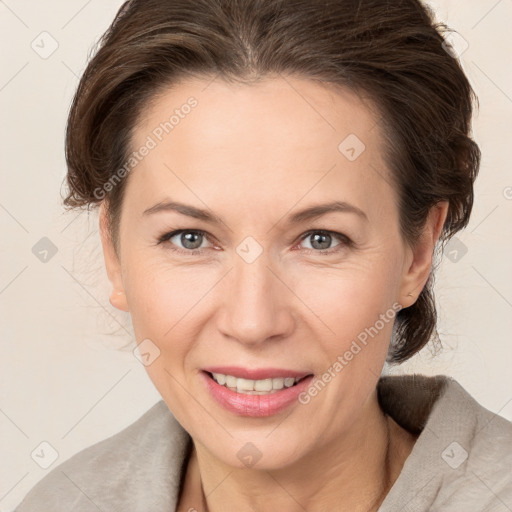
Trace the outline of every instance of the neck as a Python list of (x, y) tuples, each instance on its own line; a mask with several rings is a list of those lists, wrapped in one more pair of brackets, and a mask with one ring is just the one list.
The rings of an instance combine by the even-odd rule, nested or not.
[(194, 497), (195, 509), (203, 496), (203, 512), (219, 512), (225, 510), (228, 502), (229, 509), (246, 512), (257, 512), (268, 510), (268, 504), (272, 502), (272, 508), (285, 512), (302, 509), (314, 512), (329, 511), (372, 512), (377, 510), (399, 474), (402, 466), (414, 443), (414, 439), (381, 411), (375, 392), (365, 405), (363, 413), (347, 432), (325, 443), (312, 453), (284, 469), (275, 470), (241, 469), (226, 466), (216, 459), (201, 445), (194, 447), (187, 471), (189, 485), (186, 494)]

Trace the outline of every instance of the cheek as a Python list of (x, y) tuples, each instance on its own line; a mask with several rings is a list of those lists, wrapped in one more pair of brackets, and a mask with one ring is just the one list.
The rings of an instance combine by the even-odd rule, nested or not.
[[(367, 328), (375, 324), (381, 314), (389, 310), (394, 302), (397, 285), (397, 258), (386, 257), (391, 248), (381, 246), (358, 257), (351, 257), (337, 267), (310, 263), (296, 264), (281, 268), (281, 278), (290, 288), (276, 286), (272, 293), (283, 293), (283, 303), (288, 302), (290, 311), (294, 311), (305, 328), (315, 333), (329, 353), (342, 349)], [(137, 342), (150, 338), (166, 356), (175, 368), (178, 363), (184, 365), (187, 352), (192, 351), (195, 343), (210, 315), (214, 314), (220, 290), (215, 288), (221, 281), (226, 269), (217, 265), (172, 264), (160, 255), (156, 257), (143, 251), (139, 253), (134, 251), (125, 255), (125, 272), (123, 280)]]
[(202, 327), (207, 320), (205, 313), (208, 300), (208, 293), (218, 279), (210, 272), (198, 272), (191, 267), (187, 269), (183, 267), (174, 268), (158, 263), (143, 265), (140, 258), (138, 264), (132, 267), (126, 281), (126, 292), (134, 331), (138, 344), (143, 340), (150, 340), (158, 356), (145, 369), (149, 377), (170, 408), (179, 418), (187, 418), (186, 408), (191, 396), (185, 391), (187, 379), (190, 377), (197, 341), (200, 337)]
[(207, 320), (214, 294), (215, 286), (222, 274), (219, 270), (204, 266), (202, 269), (193, 265), (180, 265), (172, 264), (160, 258), (148, 257), (126, 258), (125, 289), (133, 326), (137, 341), (149, 339), (159, 348), (162, 354), (174, 368), (184, 364), (185, 357), (193, 348), (202, 326)]
[(208, 280), (200, 279), (198, 275), (181, 270), (171, 269), (163, 267), (144, 267), (140, 264), (137, 269), (131, 273), (126, 292), (135, 331), (142, 337), (152, 337), (156, 340), (163, 340), (172, 334), (187, 314), (200, 300), (207, 288)]
[(381, 314), (386, 313), (392, 306), (395, 300), (398, 279), (396, 266), (381, 258), (370, 263), (362, 261), (358, 264), (353, 264), (335, 269), (317, 268), (311, 267), (296, 276), (294, 292), (318, 317), (323, 323), (334, 331), (337, 344), (356, 335), (364, 328), (374, 324)]

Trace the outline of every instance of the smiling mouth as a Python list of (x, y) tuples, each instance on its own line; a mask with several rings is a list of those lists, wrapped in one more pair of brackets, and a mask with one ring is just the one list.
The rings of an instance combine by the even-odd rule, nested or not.
[(276, 393), (284, 389), (291, 388), (310, 375), (298, 378), (290, 377), (278, 377), (255, 380), (251, 379), (240, 378), (230, 375), (218, 373), (204, 372), (213, 380), (218, 384), (240, 394), (253, 395), (264, 395)]

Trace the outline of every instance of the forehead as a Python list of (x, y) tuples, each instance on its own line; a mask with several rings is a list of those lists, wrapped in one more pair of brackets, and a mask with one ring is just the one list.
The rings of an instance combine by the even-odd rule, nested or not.
[[(274, 155), (284, 152), (290, 157), (290, 150), (298, 150), (297, 143), (300, 139), (300, 147), (315, 149), (321, 146), (337, 149), (338, 144), (348, 135), (354, 134), (369, 147), (379, 143), (376, 114), (370, 101), (350, 90), (295, 77), (265, 78), (252, 84), (230, 83), (218, 78), (212, 80), (196, 78), (181, 82), (159, 92), (144, 109), (135, 132), (135, 145), (141, 141), (140, 137), (155, 131), (158, 138), (160, 126), (166, 136), (172, 131), (168, 146), (179, 146), (181, 136), (191, 142), (191, 129), (205, 149), (214, 149), (218, 151), (241, 144), (252, 154), (258, 154), (261, 149), (273, 146)], [(193, 97), (196, 104), (192, 109), (187, 105)]]
[(133, 134), (132, 149), (136, 151), (150, 141), (151, 148), (130, 175), (130, 181), (137, 182), (137, 201), (153, 200), (175, 193), (186, 194), (195, 204), (199, 195), (208, 203), (219, 204), (220, 199), (230, 193), (233, 201), (249, 197), (257, 211), (260, 199), (265, 204), (278, 198), (282, 207), (328, 199), (350, 199), (361, 207), (385, 208), (384, 202), (393, 204), (394, 192), (390, 186), (389, 173), (382, 160), (382, 144), (377, 117), (370, 104), (352, 91), (327, 87), (306, 79), (280, 77), (260, 81), (249, 85), (228, 83), (220, 79), (192, 79), (181, 82), (155, 96), (142, 114)]

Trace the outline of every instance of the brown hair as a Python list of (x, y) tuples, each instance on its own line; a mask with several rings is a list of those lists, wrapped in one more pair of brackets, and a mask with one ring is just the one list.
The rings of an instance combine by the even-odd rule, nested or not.
[[(91, 207), (105, 200), (108, 210), (112, 238), (117, 248), (119, 216), (127, 177), (103, 195), (97, 193), (123, 165), (130, 151), (130, 136), (139, 116), (156, 93), (188, 76), (220, 76), (224, 79), (249, 83), (263, 77), (283, 73), (348, 88), (371, 99), (379, 111), (382, 134), (386, 142), (385, 160), (399, 195), (400, 228), (404, 239), (412, 246), (417, 241), (432, 206), (443, 200), (449, 200), (449, 211), (441, 236), (442, 244), (467, 225), (473, 204), (473, 184), (479, 170), (480, 154), (478, 146), (470, 137), (472, 102), (477, 99), (459, 63), (447, 50), (443, 34), (451, 29), (436, 21), (432, 12), (417, 0), (132, 0), (125, 3), (100, 41), (98, 50), (83, 74), (69, 114), (66, 137), (67, 181), (70, 190), (63, 203), (68, 207)], [(401, 363), (420, 350), (437, 330), (432, 271), (424, 288), (414, 304), (397, 313), (395, 338), (387, 361)]]

